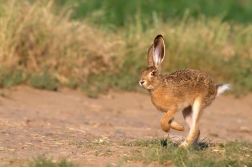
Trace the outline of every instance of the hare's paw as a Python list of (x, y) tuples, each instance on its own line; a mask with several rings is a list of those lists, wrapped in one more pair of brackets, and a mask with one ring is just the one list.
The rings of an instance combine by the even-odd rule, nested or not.
[(186, 148), (190, 145), (185, 141), (183, 142), (178, 146), (181, 148)]
[(184, 127), (179, 124), (173, 119), (172, 119), (170, 123), (171, 128), (178, 131), (184, 131)]
[(169, 132), (171, 127), (169, 123), (164, 121), (161, 121), (160, 123), (161, 127), (164, 132)]

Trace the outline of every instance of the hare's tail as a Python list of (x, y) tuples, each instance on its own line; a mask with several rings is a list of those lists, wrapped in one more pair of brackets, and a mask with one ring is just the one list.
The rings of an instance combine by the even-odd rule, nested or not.
[(231, 89), (231, 85), (229, 84), (218, 84), (216, 85), (217, 91), (217, 96), (218, 96), (227, 90)]

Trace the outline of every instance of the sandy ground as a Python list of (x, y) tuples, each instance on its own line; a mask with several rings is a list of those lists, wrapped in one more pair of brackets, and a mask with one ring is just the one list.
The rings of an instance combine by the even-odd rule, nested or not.
[[(40, 155), (45, 155), (56, 160), (65, 158), (82, 166), (105, 166), (109, 164), (116, 167), (122, 157), (129, 154), (131, 147), (122, 146), (122, 142), (140, 139), (154, 139), (167, 137), (167, 134), (162, 131), (159, 124), (160, 119), (164, 113), (157, 110), (152, 104), (148, 94), (133, 93), (125, 92), (103, 95), (96, 99), (89, 98), (80, 92), (66, 89), (57, 92), (43, 91), (21, 86), (16, 88), (0, 90), (1, 95), (0, 100), (0, 166), (18, 166), (24, 162)], [(216, 99), (212, 105), (206, 109), (200, 122), (201, 138), (207, 138), (213, 142), (232, 140), (245, 140), (252, 141), (252, 94), (238, 99), (231, 96), (223, 95)], [(188, 133), (189, 129), (182, 117), (182, 113), (177, 113), (175, 117), (180, 124), (185, 126), (185, 132), (170, 131), (170, 136), (180, 138), (185, 137)], [(128, 163), (123, 166), (142, 166), (142, 163)], [(95, 143), (100, 143), (99, 147), (95, 146)]]

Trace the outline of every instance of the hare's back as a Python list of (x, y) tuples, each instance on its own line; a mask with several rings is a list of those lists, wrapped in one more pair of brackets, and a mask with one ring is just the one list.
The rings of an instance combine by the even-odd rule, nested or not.
[(170, 73), (164, 76), (165, 81), (169, 86), (173, 93), (181, 95), (182, 94), (191, 96), (192, 95), (197, 95), (202, 94), (207, 98), (213, 98), (215, 97), (217, 92), (216, 87), (216, 85), (210, 76), (203, 72), (199, 70), (195, 69), (191, 69), (187, 68), (182, 70), (176, 71), (172, 73)]

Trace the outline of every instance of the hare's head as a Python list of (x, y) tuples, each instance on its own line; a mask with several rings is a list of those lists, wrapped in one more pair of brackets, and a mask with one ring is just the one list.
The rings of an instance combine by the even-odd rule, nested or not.
[(162, 35), (158, 35), (154, 40), (154, 42), (150, 47), (148, 51), (148, 68), (142, 72), (141, 78), (139, 82), (140, 86), (148, 90), (154, 89), (155, 88), (160, 84), (162, 76), (161, 73), (161, 62), (163, 61), (165, 54), (165, 46), (164, 41)]

